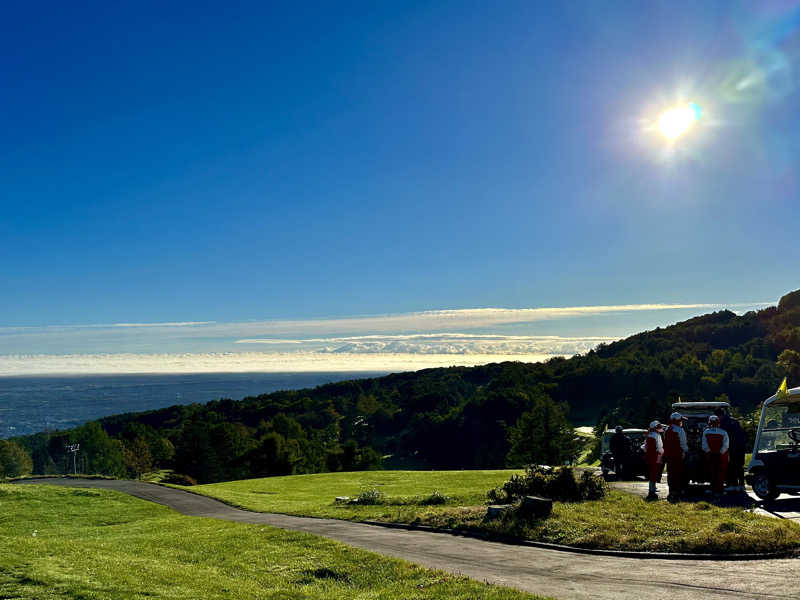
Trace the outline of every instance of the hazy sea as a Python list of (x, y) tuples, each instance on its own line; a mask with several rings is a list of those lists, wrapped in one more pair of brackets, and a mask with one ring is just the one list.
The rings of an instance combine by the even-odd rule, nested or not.
[(202, 403), (222, 398), (239, 399), (279, 390), (308, 388), (331, 382), (380, 375), (384, 373), (345, 372), (325, 373), (310, 372), (306, 373), (237, 373), (156, 375), (115, 375), (31, 376), (0, 377), (0, 439), (33, 433), (47, 429), (54, 430), (70, 428), (101, 417), (115, 414), (163, 408), (177, 404)]

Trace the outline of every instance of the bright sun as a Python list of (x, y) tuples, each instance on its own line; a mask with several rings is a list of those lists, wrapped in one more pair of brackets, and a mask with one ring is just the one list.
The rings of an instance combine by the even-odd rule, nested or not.
[(658, 128), (662, 135), (670, 139), (674, 139), (680, 136), (684, 133), (700, 118), (701, 110), (697, 104), (693, 103), (689, 103), (668, 110), (661, 114), (658, 120)]

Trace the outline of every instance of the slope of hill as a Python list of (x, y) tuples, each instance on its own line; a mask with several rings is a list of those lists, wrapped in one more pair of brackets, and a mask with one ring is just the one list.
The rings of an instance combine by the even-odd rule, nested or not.
[(674, 400), (711, 400), (724, 396), (741, 411), (749, 411), (775, 390), (783, 376), (800, 377), (800, 290), (783, 296), (777, 306), (739, 316), (728, 310), (712, 313), (596, 348), (585, 355), (534, 364), (508, 363), (434, 369), (329, 384), (312, 389), (277, 392), (236, 401), (226, 400), (109, 417), (87, 432), (87, 426), (46, 439), (42, 434), (21, 440), (32, 453), (36, 471), (58, 470), (65, 460), (63, 443), (77, 439), (105, 458), (115, 445), (102, 436), (119, 438), (119, 459), (112, 468), (131, 471), (155, 465), (169, 465), (204, 482), (270, 475), (374, 468), (382, 455), (391, 455), (390, 465), (447, 468), (504, 468), (509, 449), (508, 430), (535, 401), (546, 395), (567, 407), (573, 424), (591, 424), (610, 421), (639, 425), (667, 415)]

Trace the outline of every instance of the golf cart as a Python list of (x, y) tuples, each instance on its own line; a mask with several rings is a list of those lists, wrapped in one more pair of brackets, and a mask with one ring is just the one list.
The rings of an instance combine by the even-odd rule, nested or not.
[(723, 409), (726, 413), (730, 413), (730, 405), (726, 402), (678, 402), (672, 404), (672, 410), (681, 414), (684, 419), (683, 426), (687, 438), (688, 452), (685, 461), (684, 476), (688, 482), (705, 483), (709, 481), (708, 469), (705, 454), (702, 449), (702, 435), (708, 424), (708, 419), (718, 409)]
[(772, 500), (782, 493), (800, 494), (800, 388), (794, 388), (783, 394), (777, 394), (764, 401), (752, 456), (746, 478), (756, 495), (763, 500)]
[(607, 430), (602, 433), (601, 442), (601, 467), (603, 477), (607, 477), (610, 471), (614, 471), (618, 479), (624, 477), (633, 477), (646, 474), (647, 468), (643, 452), (640, 447), (643, 443), (647, 433), (646, 429), (622, 429), (628, 441), (628, 449), (625, 464), (616, 466), (613, 454), (610, 449), (610, 441), (615, 432), (614, 430)]

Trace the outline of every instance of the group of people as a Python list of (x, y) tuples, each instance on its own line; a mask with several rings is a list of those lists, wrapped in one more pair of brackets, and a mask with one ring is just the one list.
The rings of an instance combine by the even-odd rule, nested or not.
[[(727, 491), (744, 491), (744, 472), (745, 438), (744, 432), (739, 422), (728, 414), (721, 408), (708, 418), (707, 427), (702, 431), (701, 447), (704, 454), (711, 488), (708, 493), (721, 494)], [(684, 423), (686, 418), (675, 411), (670, 417), (670, 423), (666, 428), (658, 421), (651, 422), (643, 445), (649, 480), (649, 490), (648, 499), (657, 499), (656, 483), (660, 482), (665, 465), (667, 470), (667, 480), (669, 491), (668, 500), (675, 500), (686, 494), (688, 486), (688, 475), (686, 468), (689, 451)], [(622, 428), (618, 426), (617, 433), (621, 435)], [(614, 449), (612, 442), (612, 454)]]

